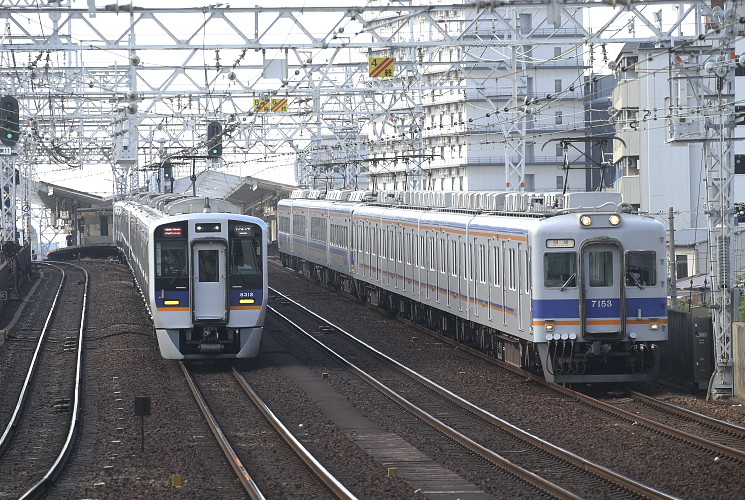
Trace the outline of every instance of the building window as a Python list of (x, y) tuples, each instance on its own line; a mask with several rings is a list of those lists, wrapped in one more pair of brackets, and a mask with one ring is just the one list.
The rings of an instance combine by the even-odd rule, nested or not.
[(561, 143), (559, 142), (560, 143), (556, 143), (555, 147), (556, 149), (556, 156), (559, 157), (563, 157), (564, 153), (563, 147)]
[(562, 52), (562, 48), (560, 47), (554, 47), (554, 58), (558, 58), (560, 57)]
[(558, 125), (563, 123), (563, 113), (560, 111), (556, 111), (555, 114), (555, 124), (557, 124)]
[(563, 176), (559, 175), (557, 176), (556, 177), (556, 189), (560, 189), (559, 190), (563, 189)]
[(688, 255), (675, 255), (676, 265), (676, 278), (681, 279), (689, 276), (688, 269)]
[(555, 79), (555, 92), (561, 92), (563, 88), (562, 81), (561, 79)]

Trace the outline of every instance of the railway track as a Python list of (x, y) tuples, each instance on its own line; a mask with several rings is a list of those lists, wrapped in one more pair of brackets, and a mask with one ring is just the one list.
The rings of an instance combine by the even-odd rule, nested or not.
[[(250, 498), (260, 499), (280, 496), (290, 490), (300, 498), (330, 498), (351, 499), (356, 498), (324, 468), (303, 446), (272, 412), (237, 369), (226, 370), (225, 364), (179, 363), (194, 397), (212, 432), (237, 478)], [(252, 448), (263, 453), (251, 453)]]
[(550, 384), (540, 377), (522, 370), (423, 328), (415, 325), (419, 329), (443, 341), (457, 346), (502, 368), (526, 378), (539, 385), (547, 391), (557, 393), (591, 409), (635, 426), (640, 426), (665, 437), (711, 453), (718, 459), (724, 457), (740, 462), (745, 462), (745, 429), (714, 418), (673, 405), (635, 391), (628, 391), (627, 396), (620, 398), (597, 398), (573, 389), (554, 384)]
[(35, 345), (17, 400), (0, 440), (0, 495), (16, 498), (37, 498), (51, 488), (72, 455), (81, 424), (83, 356), (85, 321), (89, 279), (86, 269), (71, 264), (61, 265), (44, 264), (47, 269), (53, 269), (62, 274), (45, 320), (40, 317), (36, 331)]
[[(402, 318), (397, 319), (427, 335), (479, 357), (493, 364), (527, 379), (540, 386), (546, 391), (556, 393), (592, 410), (606, 415), (611, 418), (643, 428), (674, 441), (685, 443), (691, 447), (708, 452), (718, 460), (725, 458), (745, 463), (745, 429), (713, 418), (678, 407), (634, 391), (629, 391), (627, 396), (622, 398), (597, 398), (563, 386), (548, 383), (542, 378), (513, 366)], [(386, 311), (380, 310), (381, 314), (387, 315)]]
[[(435, 427), (443, 438), (456, 441), (467, 451), (463, 452), (463, 460), (487, 461), (488, 467), (479, 469), (494, 482), (503, 484), (502, 480), (495, 479), (490, 468), (495, 467), (513, 481), (522, 484), (525, 491), (560, 498), (592, 497), (598, 491), (614, 491), (614, 498), (671, 498), (665, 494), (586, 460), (518, 428), (461, 398), (393, 360), (275, 290), (271, 290), (277, 307), (270, 306), (269, 311), (278, 315), (360, 377), (428, 426)], [(346, 359), (355, 359), (354, 364)]]
[(718, 456), (726, 457), (745, 463), (745, 428), (741, 427), (695, 412), (680, 407), (643, 394), (636, 391), (629, 391), (625, 397), (602, 400), (613, 406), (623, 413), (627, 418), (632, 419), (638, 424), (644, 425), (658, 432), (663, 433), (710, 451)]

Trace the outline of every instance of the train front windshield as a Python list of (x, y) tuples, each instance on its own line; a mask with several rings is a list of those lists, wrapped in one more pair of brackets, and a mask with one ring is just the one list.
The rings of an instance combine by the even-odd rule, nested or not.
[(249, 288), (263, 288), (262, 250), (262, 232), (259, 226), (244, 222), (230, 221), (229, 242), (229, 264), (230, 282), (232, 287)]
[(177, 222), (160, 226), (155, 231), (155, 267), (156, 289), (160, 290), (167, 289), (187, 289), (189, 276), (188, 267), (188, 234), (185, 222)]

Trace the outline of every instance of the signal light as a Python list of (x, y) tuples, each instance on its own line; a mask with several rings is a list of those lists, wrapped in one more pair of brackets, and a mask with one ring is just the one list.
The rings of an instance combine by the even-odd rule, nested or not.
[(212, 121), (207, 128), (207, 143), (208, 151), (207, 155), (210, 157), (221, 157), (222, 153), (222, 127), (220, 123), (216, 121)]
[(173, 181), (173, 168), (172, 164), (168, 161), (167, 161), (162, 164), (163, 170), (163, 177), (166, 182), (171, 181)]
[(14, 146), (18, 141), (20, 135), (19, 118), (19, 105), (17, 99), (12, 96), (4, 96), (0, 101), (0, 141), (6, 146)]

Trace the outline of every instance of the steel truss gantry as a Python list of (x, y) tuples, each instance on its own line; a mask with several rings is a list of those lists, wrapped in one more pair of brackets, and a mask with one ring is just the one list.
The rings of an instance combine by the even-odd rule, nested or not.
[[(538, 114), (551, 114), (552, 107), (571, 93), (565, 88), (551, 96), (531, 96), (528, 74), (542, 62), (530, 59), (532, 49), (553, 44), (564, 35), (597, 64), (596, 50), (608, 44), (647, 41), (667, 48), (682, 43), (710, 45), (713, 52), (701, 54), (701, 63), (722, 54), (731, 40), (724, 31), (699, 31), (693, 36), (682, 31), (684, 23), (730, 22), (716, 15), (708, 2), (608, 0), (480, 1), (447, 4), (412, 0), (372, 1), (328, 6), (293, 5), (249, 8), (211, 5), (197, 7), (158, 8), (113, 2), (105, 6), (79, 0), (1, 0), (0, 92), (16, 96), (21, 106), (22, 138), (16, 149), (20, 170), (35, 175), (38, 166), (77, 169), (103, 164), (112, 165), (116, 197), (140, 187), (139, 165), (158, 164), (171, 156), (203, 153), (207, 123), (217, 120), (223, 123), (223, 167), (257, 160), (296, 159), (296, 170), (302, 183), (337, 175), (348, 183), (365, 172), (396, 171), (396, 165), (385, 165), (376, 171), (371, 158), (411, 158), (403, 165), (411, 187), (427, 187), (422, 173), (430, 146), (447, 137), (467, 141), (474, 130), (462, 119), (429, 131), (423, 122), (432, 106), (478, 101), (486, 129), (500, 131), (490, 141), (504, 158), (505, 187), (521, 190), (525, 179), (526, 144), (532, 141), (526, 124)], [(710, 195), (710, 224), (724, 246), (732, 233), (731, 206), (732, 143), (729, 124), (712, 116), (706, 121), (705, 146)], [(368, 56), (394, 56), (397, 72), (393, 78), (370, 78)], [(679, 21), (664, 28), (651, 6), (677, 6)], [(726, 360), (732, 316), (722, 316), (717, 341)], [(256, 102), (287, 99), (287, 112), (257, 112)], [(605, 11), (607, 20), (591, 31), (582, 21), (584, 12)], [(522, 12), (544, 12), (535, 26), (519, 25)], [(489, 82), (508, 81), (510, 90), (505, 96), (495, 96)], [(730, 272), (712, 273), (721, 276), (719, 290), (732, 290)], [(729, 101), (720, 95), (710, 105), (729, 111)], [(0, 181), (7, 184), (10, 158), (4, 158)], [(453, 96), (451, 101), (433, 99), (435, 90)], [(718, 297), (719, 312), (728, 309), (724, 292)], [(628, 30), (612, 28), (625, 19)], [(452, 50), (463, 57), (441, 57)], [(3, 219), (16, 217), (4, 210)]]

